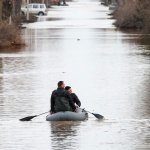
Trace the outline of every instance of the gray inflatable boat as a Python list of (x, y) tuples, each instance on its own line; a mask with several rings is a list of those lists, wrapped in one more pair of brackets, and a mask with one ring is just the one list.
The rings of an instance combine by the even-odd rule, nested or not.
[(82, 109), (81, 108), (77, 108), (76, 112), (67, 111), (63, 112), (57, 112), (57, 113), (46, 116), (46, 120), (49, 121), (83, 121), (87, 119), (88, 117), (88, 113)]

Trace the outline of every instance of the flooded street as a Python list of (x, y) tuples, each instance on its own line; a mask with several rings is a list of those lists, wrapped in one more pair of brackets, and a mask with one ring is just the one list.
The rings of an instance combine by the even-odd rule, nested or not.
[[(108, 14), (108, 8), (100, 5), (99, 1), (83, 1), (68, 2), (69, 6), (53, 6), (48, 13), (48, 16), (40, 17), (37, 22), (24, 25), (28, 28), (23, 29), (23, 36), (27, 45), (20, 52), (8, 53), (0, 53), (0, 149), (3, 150), (90, 150), (150, 150), (150, 55), (150, 44), (144, 45), (137, 42), (137, 39), (140, 35), (136, 33), (124, 33), (116, 29), (113, 25), (114, 20)], [(19, 119), (26, 116), (39, 114), (50, 109), (49, 105), (51, 92), (57, 87), (56, 85), (59, 80), (65, 81), (65, 84), (71, 86), (73, 90), (78, 96), (82, 103), (82, 107), (92, 112), (101, 114), (105, 116), (105, 120), (99, 121), (91, 114), (87, 121), (79, 122), (45, 122), (46, 115), (38, 117), (29, 122), (20, 122)]]

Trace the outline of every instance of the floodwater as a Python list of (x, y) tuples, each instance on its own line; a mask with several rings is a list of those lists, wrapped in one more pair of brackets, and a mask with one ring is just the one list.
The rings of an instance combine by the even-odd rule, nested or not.
[[(99, 1), (87, 1), (83, 0), (79, 1), (70, 2), (68, 6), (55, 6), (49, 10), (48, 16), (40, 17), (36, 23), (25, 25), (27, 28), (23, 30), (23, 36), (28, 46), (24, 47), (20, 52), (4, 53), (0, 53), (0, 149), (3, 150), (89, 150), (150, 150), (150, 55), (150, 45), (138, 43), (137, 39), (140, 35), (136, 33), (124, 33), (116, 29), (112, 24), (114, 20), (110, 19), (108, 8), (100, 5)], [(104, 115), (105, 119), (101, 121), (97, 120), (94, 116), (90, 115), (88, 120), (81, 122), (45, 122), (45, 115), (36, 118), (29, 122), (20, 122), (19, 119), (26, 116), (39, 114), (49, 110), (49, 101), (51, 92), (56, 88), (57, 81), (64, 80), (66, 84), (71, 86), (82, 102), (82, 107), (92, 112)]]

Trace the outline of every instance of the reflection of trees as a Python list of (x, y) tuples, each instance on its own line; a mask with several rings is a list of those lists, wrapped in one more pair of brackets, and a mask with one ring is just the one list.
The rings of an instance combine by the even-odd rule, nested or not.
[(149, 44), (150, 40), (150, 36), (148, 35), (144, 35), (139, 38), (141, 39), (138, 39), (138, 42), (139, 44), (144, 46), (142, 54), (146, 56), (150, 56), (150, 42)]
[[(3, 72), (3, 58), (0, 58), (0, 74), (4, 73)], [(0, 76), (0, 93), (2, 93), (3, 87), (3, 77)], [(3, 99), (0, 98), (0, 104), (3, 103)], [(1, 100), (2, 100), (2, 101), (1, 102)], [(0, 109), (1, 109), (1, 108), (0, 107)]]
[(3, 58), (0, 58), (0, 75), (3, 71)]
[(80, 124), (80, 122), (76, 122), (60, 121), (61, 122), (57, 121), (59, 122), (50, 122), (51, 130), (51, 135), (52, 149), (55, 150), (65, 149), (69, 149), (69, 150), (77, 148), (77, 143), (76, 143), (78, 140), (76, 138), (78, 130), (78, 128), (77, 128)]
[(131, 30), (130, 29), (128, 30), (121, 30), (122, 33), (129, 34), (128, 36), (127, 34), (128, 38), (124, 39), (123, 40), (123, 41), (127, 41), (127, 43), (131, 43), (133, 46), (133, 43), (137, 45), (138, 47), (137, 49), (139, 50), (139, 54), (147, 56), (150, 56), (150, 35), (148, 34), (140, 34), (143, 32)]

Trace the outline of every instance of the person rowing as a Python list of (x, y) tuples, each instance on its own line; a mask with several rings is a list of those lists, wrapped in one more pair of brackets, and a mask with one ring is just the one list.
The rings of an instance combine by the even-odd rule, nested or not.
[(65, 85), (63, 81), (59, 81), (57, 85), (58, 87), (57, 89), (52, 92), (50, 100), (51, 107), (50, 112), (51, 114), (59, 112), (70, 111), (75, 111), (76, 109), (76, 107), (70, 95), (65, 89)]

